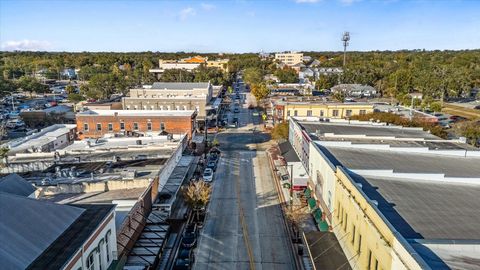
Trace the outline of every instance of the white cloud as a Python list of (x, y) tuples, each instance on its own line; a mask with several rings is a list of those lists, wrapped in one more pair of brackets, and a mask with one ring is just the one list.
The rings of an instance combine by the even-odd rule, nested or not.
[(322, 1), (320, 0), (295, 0), (296, 3), (316, 3)]
[(179, 16), (181, 20), (185, 20), (189, 17), (196, 15), (196, 11), (195, 9), (191, 7), (187, 7), (187, 8), (182, 9), (179, 14)]
[(19, 50), (22, 51), (44, 51), (50, 49), (52, 47), (51, 43), (47, 41), (43, 41), (33, 40), (23, 39), (25, 40), (12, 40), (4, 42), (1, 46), (2, 50), (9, 51)]
[(202, 8), (202, 9), (206, 11), (210, 11), (216, 8), (216, 6), (212, 4), (206, 3), (202, 3), (200, 4)]

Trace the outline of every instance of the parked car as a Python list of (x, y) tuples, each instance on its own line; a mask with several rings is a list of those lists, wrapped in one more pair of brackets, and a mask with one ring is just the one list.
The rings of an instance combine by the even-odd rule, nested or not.
[(210, 168), (206, 168), (204, 171), (203, 175), (203, 179), (205, 182), (209, 182), (213, 181), (213, 170)]
[(175, 270), (186, 270), (191, 269), (195, 259), (193, 250), (191, 249), (180, 249), (178, 253), (177, 259), (176, 259), (174, 267)]
[[(218, 161), (218, 155), (216, 154), (210, 153), (209, 158), (208, 156), (208, 160), (209, 164), (211, 162), (217, 163)], [(208, 168), (208, 165), (207, 166)]]
[(181, 247), (190, 249), (195, 247), (197, 243), (198, 229), (196, 223), (192, 223), (188, 224), (183, 234), (181, 243)]
[(216, 169), (216, 162), (214, 161), (208, 161), (207, 166), (205, 167), (212, 169), (212, 171), (214, 171), (215, 173)]
[(6, 124), (6, 127), (9, 128), (17, 128), (25, 126), (25, 125), (24, 121), (23, 121), (19, 119), (11, 119), (13, 120), (9, 120)]
[(239, 108), (236, 107), (234, 110), (234, 113), (239, 113), (240, 112)]

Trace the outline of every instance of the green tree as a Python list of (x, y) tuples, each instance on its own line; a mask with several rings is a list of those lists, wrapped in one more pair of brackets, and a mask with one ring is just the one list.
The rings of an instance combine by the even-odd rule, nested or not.
[(166, 69), (161, 76), (161, 81), (168, 82), (193, 82), (194, 80), (194, 74), (191, 72), (186, 70), (178, 69)]
[(320, 75), (319, 79), (315, 82), (315, 88), (318, 90), (327, 89), (331, 89), (336, 83), (336, 76), (334, 76)]
[(85, 99), (84, 98), (82, 95), (75, 93), (71, 93), (69, 94), (68, 95), (68, 100), (72, 102), (77, 103)]
[(243, 78), (246, 83), (249, 84), (253, 85), (254, 84), (260, 84), (263, 80), (263, 74), (261, 69), (255, 67), (245, 68), (243, 75)]
[(282, 69), (278, 69), (274, 74), (282, 83), (297, 83), (298, 81), (298, 75), (296, 71), (288, 67), (286, 67)]
[(128, 89), (127, 83), (124, 77), (120, 75), (108, 74), (97, 74), (92, 77), (89, 83), (88, 87), (87, 96), (97, 99), (108, 99), (112, 94), (123, 93), (125, 94)]
[(461, 122), (454, 125), (454, 130), (455, 128), (456, 132), (463, 136), (467, 138), (467, 142), (474, 146), (480, 146), (480, 126), (478, 122), (479, 121), (463, 121), (465, 122)]
[(2, 97), (10, 94), (16, 91), (17, 89), (17, 87), (12, 81), (1, 78), (0, 79), (0, 97)]
[(441, 112), (442, 108), (442, 106), (440, 102), (432, 102), (430, 105), (430, 109), (434, 112)]
[(36, 78), (23, 76), (17, 82), (18, 88), (22, 89), (24, 91), (29, 93), (31, 97), (34, 92), (37, 93), (44, 93), (49, 91), (49, 87), (45, 85), (40, 83)]
[(67, 94), (71, 94), (75, 92), (75, 87), (72, 85), (70, 84), (66, 86), (65, 89), (65, 90)]

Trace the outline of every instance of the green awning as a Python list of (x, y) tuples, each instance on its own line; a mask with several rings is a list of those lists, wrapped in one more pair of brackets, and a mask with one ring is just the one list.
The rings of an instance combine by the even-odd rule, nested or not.
[(310, 209), (314, 209), (316, 206), (316, 202), (314, 198), (309, 198), (308, 200), (308, 204), (310, 208)]
[(311, 189), (307, 188), (306, 187), (304, 194), (307, 198), (310, 198), (311, 196)]
[(320, 225), (320, 223), (322, 220), (322, 212), (320, 208), (317, 208), (313, 213), (314, 218), (318, 225), (319, 223)]
[(326, 221), (322, 221), (318, 223), (318, 227), (321, 232), (328, 232), (329, 230), (329, 226), (327, 222)]

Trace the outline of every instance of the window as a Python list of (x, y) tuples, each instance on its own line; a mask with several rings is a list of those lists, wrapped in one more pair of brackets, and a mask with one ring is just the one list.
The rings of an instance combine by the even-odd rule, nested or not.
[(357, 253), (360, 254), (361, 250), (362, 239), (362, 235), (360, 233), (358, 239)]
[(307, 116), (312, 116), (312, 110), (307, 110)]
[[(100, 247), (100, 243), (99, 246), (97, 249), (98, 251), (98, 259), (99, 265), (99, 269), (102, 270), (102, 252)], [(101, 242), (102, 245), (104, 243), (102, 242)]]
[(135, 122), (133, 124), (133, 130), (138, 130), (139, 128), (138, 129), (138, 124), (139, 123)]
[(346, 116), (349, 117), (352, 115), (352, 110), (346, 110)]
[(368, 256), (367, 269), (370, 270), (371, 268), (372, 253), (369, 249), (368, 252)]
[(297, 116), (298, 114), (297, 110), (294, 110), (294, 116)]
[(152, 130), (152, 124), (153, 123), (149, 122), (147, 124), (147, 130), (150, 131)]
[(287, 116), (290, 116), (290, 110), (287, 111)]
[(349, 214), (345, 213), (345, 220), (344, 227), (344, 231), (346, 231), (348, 220), (348, 215)]
[(320, 117), (323, 117), (324, 115), (324, 111), (322, 110), (320, 110)]
[(366, 114), (366, 110), (360, 110), (359, 113), (361, 115), (365, 115)]
[(333, 114), (332, 112), (333, 117), (338, 117), (339, 113), (339, 111), (337, 110), (333, 110)]
[(112, 123), (108, 123), (108, 131), (113, 131), (113, 124)]
[(95, 269), (94, 260), (94, 251), (92, 251), (87, 258), (86, 266), (88, 270), (93, 270)]
[(165, 130), (165, 125), (162, 121), (160, 124), (160, 128), (162, 132), (163, 131)]
[(352, 245), (355, 243), (356, 229), (355, 225), (353, 223), (352, 225), (352, 237), (351, 241)]
[(89, 127), (87, 123), (84, 123), (84, 131), (89, 131)]
[(102, 129), (102, 124), (101, 123), (97, 123), (96, 126), (97, 131), (101, 131)]
[(108, 264), (110, 260), (110, 255), (109, 240), (111, 233), (110, 229), (109, 231), (107, 231), (105, 239), (106, 253), (106, 258)]
[(120, 122), (120, 130), (125, 130), (125, 123), (124, 122)]

